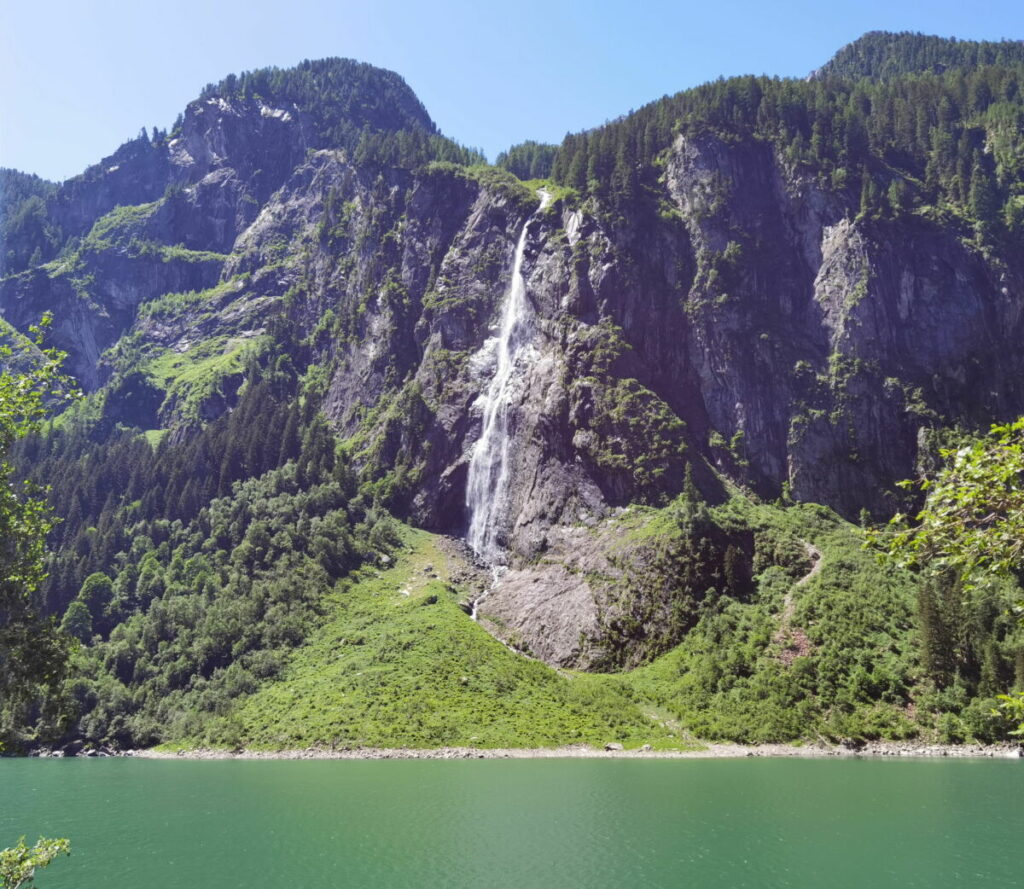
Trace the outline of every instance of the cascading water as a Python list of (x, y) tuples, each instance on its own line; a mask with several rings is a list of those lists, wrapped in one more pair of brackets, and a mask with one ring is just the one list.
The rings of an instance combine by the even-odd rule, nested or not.
[(515, 251), (512, 273), (497, 338), (487, 345), (496, 352), (494, 377), (478, 401), (482, 409), (482, 429), (471, 455), (468, 473), (466, 503), (469, 516), (467, 542), (480, 559), (493, 566), (501, 563), (505, 553), (498, 541), (499, 528), (496, 519), (506, 507), (510, 482), (509, 463), (511, 404), (515, 393), (516, 373), (529, 357), (533, 330), (531, 306), (526, 296), (526, 285), (522, 267), (529, 226), (538, 213), (544, 210), (551, 200), (550, 194), (540, 189), (541, 205), (524, 224)]

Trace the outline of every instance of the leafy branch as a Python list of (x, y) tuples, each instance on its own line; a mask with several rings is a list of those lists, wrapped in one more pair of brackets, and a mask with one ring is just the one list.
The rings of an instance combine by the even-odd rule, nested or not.
[(899, 483), (906, 489), (916, 488), (927, 495), (924, 506), (914, 517), (897, 513), (886, 528), (868, 531), (868, 542), (906, 567), (936, 573), (954, 572), (970, 587), (998, 577), (1019, 579), (1024, 557), (1024, 417), (1010, 424), (993, 426), (987, 435), (958, 449), (945, 449), (940, 452), (946, 464), (933, 478)]
[[(940, 451), (946, 463), (933, 478), (900, 483), (906, 489), (916, 488), (926, 494), (925, 504), (913, 519), (901, 513), (894, 517), (886, 530), (868, 530), (868, 542), (904, 566), (933, 575), (942, 574), (958, 576), (966, 588), (981, 586), (1004, 577), (1020, 583), (1024, 574), (1024, 417), (1012, 423), (993, 426), (987, 435), (963, 447)], [(1024, 691), (998, 697), (1003, 716), (1020, 725), (1014, 734), (1024, 737)], [(1024, 609), (1024, 603), (1017, 605), (1018, 614)]]
[(0, 888), (5, 889), (27, 889), (32, 886), (36, 870), (48, 866), (59, 854), (70, 855), (70, 843), (68, 839), (53, 839), (41, 838), (31, 847), (26, 845), (25, 838), (21, 837), (17, 845), (0, 851)]

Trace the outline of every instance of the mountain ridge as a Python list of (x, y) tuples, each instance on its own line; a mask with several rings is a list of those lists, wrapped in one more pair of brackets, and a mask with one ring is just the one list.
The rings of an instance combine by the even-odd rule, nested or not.
[[(508, 162), (547, 179), (525, 182), (438, 135), (416, 99), (382, 74), (404, 104), (391, 119), (355, 85), (343, 116), (316, 110), (318, 63), (230, 78), (189, 105), (179, 129), (126, 143), (106, 166), (51, 199), (48, 221), (69, 236), (52, 258), (0, 279), (0, 308), (17, 329), (53, 310), (53, 338), (89, 394), (85, 403), (20, 452), (24, 474), (52, 480), (64, 522), (43, 603), (86, 642), (80, 684), (68, 688), (77, 731), (125, 744), (225, 730), (232, 687), (243, 697), (279, 677), (333, 599), (402, 551), (388, 514), (431, 531), (461, 537), (467, 526), (466, 481), (517, 243), (531, 322), (528, 361), (507, 397), (506, 465), (514, 481), (493, 517), (510, 565), (488, 594), (481, 620), (509, 645), (564, 668), (642, 671), (644, 693), (708, 733), (740, 737), (768, 688), (770, 737), (792, 737), (807, 720), (842, 731), (913, 732), (912, 708), (929, 701), (965, 732), (991, 732), (982, 701), (1018, 670), (1018, 637), (991, 597), (958, 654), (964, 704), (950, 704), (952, 675), (930, 676), (918, 660), (910, 578), (876, 572), (855, 550), (849, 520), (879, 520), (911, 504), (897, 482), (935, 464), (938, 447), (958, 435), (1024, 412), (1020, 378), (1024, 154), (1018, 130), (1024, 67), (1014, 62), (888, 80), (731, 78), (668, 97), (601, 128), (569, 136), (555, 152), (528, 145)], [(822, 577), (795, 591), (808, 546), (827, 546)], [(712, 638), (729, 638), (735, 670), (723, 676), (708, 657)], [(773, 627), (788, 591), (801, 602), (780, 636)], [(478, 577), (436, 595), (479, 597)], [(835, 641), (853, 625), (856, 642), (845, 655)], [(962, 592), (943, 590), (950, 609), (967, 608)], [(776, 704), (793, 694), (803, 703), (787, 716)], [(274, 82), (293, 97), (270, 103)], [(934, 632), (960, 632), (945, 617)], [(539, 210), (541, 185), (553, 200)]]
[(973, 68), (983, 65), (1018, 63), (1024, 60), (1024, 40), (985, 41), (963, 40), (926, 35), (919, 32), (897, 32), (871, 31), (842, 48), (822, 67), (812, 72), (811, 77), (834, 77), (879, 79), (911, 73), (929, 73), (940, 74), (951, 68)]

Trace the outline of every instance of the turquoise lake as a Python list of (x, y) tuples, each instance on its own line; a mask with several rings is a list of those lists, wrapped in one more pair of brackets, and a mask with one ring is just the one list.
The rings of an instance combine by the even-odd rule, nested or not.
[(782, 889), (1021, 887), (1024, 883), (1024, 761), (744, 759), (734, 760), (233, 761), (57, 760), (0, 759), (0, 847), (13, 844), (21, 834), (70, 837), (73, 853), (39, 874), (40, 889), (110, 889), (328, 887), (447, 889), (674, 887), (681, 889)]

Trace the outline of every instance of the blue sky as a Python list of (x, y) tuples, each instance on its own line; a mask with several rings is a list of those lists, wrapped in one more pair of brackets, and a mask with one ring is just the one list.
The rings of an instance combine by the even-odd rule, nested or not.
[(970, 39), (1024, 38), (1024, 12), (1019, 0), (980, 0), (970, 5), (949, 0), (860, 0), (856, 3), (653, 0), (649, 2), (527, 0), (499, 3), (460, 0), (351, 2), (347, 0), (175, 0), (168, 2), (109, 0), (0, 0), (0, 163), (58, 180), (76, 174), (146, 127), (167, 127), (204, 85), (229, 73), (270, 65), (289, 66), (307, 57), (346, 56), (398, 71), (415, 90), (443, 132), (465, 144), (482, 147), (491, 159), (502, 149), (522, 140), (559, 141), (566, 132), (596, 125), (659, 97), (720, 76), (746, 73), (803, 76), (827, 60), (837, 49), (868, 30), (911, 30)]

